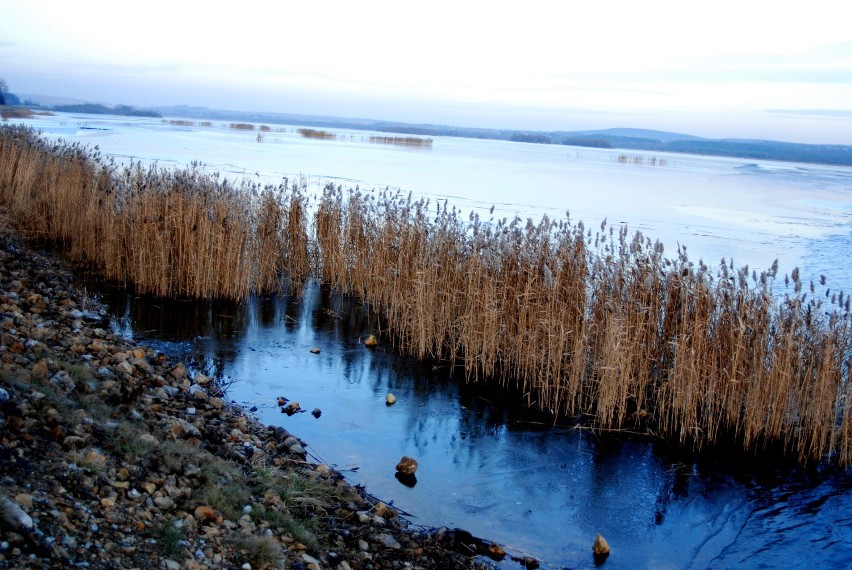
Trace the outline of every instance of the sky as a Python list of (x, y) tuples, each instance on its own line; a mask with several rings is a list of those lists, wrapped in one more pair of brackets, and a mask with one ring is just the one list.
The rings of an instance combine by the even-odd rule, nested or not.
[(149, 0), (143, 3), (52, 0), (0, 0), (0, 73), (13, 93), (48, 95), (141, 107), (183, 104), (233, 110), (264, 111), (529, 130), (573, 130), (627, 127), (666, 130), (716, 138), (764, 138), (812, 143), (852, 144), (852, 4), (849, 0), (684, 2), (651, 0), (483, 2), (476, 0), (415, 2), (361, 0), (351, 1), (206, 2)]

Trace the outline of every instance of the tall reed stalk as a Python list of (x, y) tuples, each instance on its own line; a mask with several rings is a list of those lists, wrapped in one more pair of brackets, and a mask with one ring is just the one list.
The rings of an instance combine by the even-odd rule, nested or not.
[(817, 296), (814, 284), (803, 284), (797, 270), (784, 278), (785, 295), (776, 293), (777, 265), (760, 274), (722, 259), (716, 268), (690, 261), (683, 247), (674, 258), (666, 257), (660, 244), (603, 223), (597, 232), (569, 221), (482, 220), (476, 215), (465, 216), (445, 203), (434, 205), (397, 193), (350, 190), (329, 186), (314, 200), (303, 182), (285, 181), (277, 187), (225, 180), (194, 165), (177, 171), (136, 164), (122, 166), (81, 145), (49, 142), (24, 127), (1, 127), (0, 132), (0, 199), (26, 234), (63, 242), (74, 258), (92, 265), (111, 279), (132, 281), (139, 290), (165, 296), (240, 299), (254, 292), (296, 291), (310, 278), (373, 305), (398, 349), (419, 357), (461, 362), (470, 378), (521, 388), (529, 403), (562, 417), (582, 415), (597, 428), (614, 430), (638, 426), (697, 447), (733, 439), (750, 451), (778, 445), (803, 461), (829, 459), (847, 467), (852, 461), (852, 421), (850, 417), (852, 338), (849, 295)]

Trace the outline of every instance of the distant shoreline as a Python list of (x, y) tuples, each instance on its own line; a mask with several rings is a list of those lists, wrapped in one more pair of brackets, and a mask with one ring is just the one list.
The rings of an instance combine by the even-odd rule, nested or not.
[(535, 131), (463, 127), (444, 125), (404, 123), (366, 119), (263, 112), (230, 111), (188, 106), (137, 108), (126, 105), (117, 105), (111, 108), (99, 104), (47, 105), (27, 105), (35, 109), (65, 112), (74, 112), (158, 118), (173, 117), (193, 119), (285, 124), (308, 127), (335, 128), (375, 131), (422, 137), (440, 136), (500, 140), (538, 144), (561, 145), (579, 148), (603, 148), (617, 150), (634, 150), (696, 155), (840, 166), (852, 166), (852, 145), (810, 144), (757, 139), (709, 139), (685, 134), (652, 130), (621, 128), (575, 131)]

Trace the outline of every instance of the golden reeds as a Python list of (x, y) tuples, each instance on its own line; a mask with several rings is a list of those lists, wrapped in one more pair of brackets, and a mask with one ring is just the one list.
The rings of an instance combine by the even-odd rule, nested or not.
[(433, 142), (432, 138), (410, 137), (375, 136), (369, 136), (369, 142), (374, 143), (398, 145), (403, 146), (426, 147), (431, 147)]
[(417, 356), (461, 362), (471, 378), (519, 387), (531, 404), (563, 417), (581, 415), (601, 430), (645, 425), (656, 433), (697, 447), (736, 439), (746, 450), (779, 445), (802, 460), (832, 458), (843, 466), (852, 463), (849, 368), (852, 363), (852, 322), (849, 295), (819, 298), (801, 282), (797, 269), (785, 281), (791, 289), (783, 296), (774, 291), (778, 266), (760, 274), (724, 260), (716, 267), (690, 261), (684, 248), (673, 258), (664, 257), (662, 245), (603, 223), (594, 233), (581, 223), (483, 219), (392, 192), (371, 193), (328, 186), (313, 204), (304, 182), (284, 182), (276, 187), (224, 180), (195, 167), (172, 171), (138, 164), (121, 167), (80, 145), (47, 142), (30, 129), (4, 126), (0, 131), (0, 200), (28, 234), (65, 242), (74, 258), (91, 264), (113, 279), (133, 281), (139, 290), (168, 296), (241, 298), (253, 292), (297, 290), (311, 277), (371, 304), (399, 349)]
[(324, 130), (320, 130), (307, 128), (299, 128), (298, 131), (301, 136), (308, 138), (320, 139), (325, 140), (332, 140), (336, 139), (337, 135), (333, 133)]

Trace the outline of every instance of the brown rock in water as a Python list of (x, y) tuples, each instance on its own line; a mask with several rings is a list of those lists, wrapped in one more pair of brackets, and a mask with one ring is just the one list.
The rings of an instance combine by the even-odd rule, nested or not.
[(499, 561), (504, 559), (506, 555), (505, 550), (500, 546), (496, 544), (492, 544), (488, 549), (488, 556), (493, 559)]
[(319, 418), (322, 414), (321, 410), (318, 408), (314, 408), (313, 412), (312, 410), (312, 414), (315, 418)]
[(316, 347), (311, 347), (309, 351), (313, 354), (319, 354), (320, 352), (320, 348)]
[(394, 404), (397, 400), (394, 394), (392, 393), (388, 393), (386, 397), (386, 405), (390, 406)]
[(605, 539), (601, 534), (598, 534), (593, 544), (593, 552), (596, 560), (601, 560), (606, 558), (610, 553), (611, 549), (609, 545)]
[(418, 464), (416, 460), (407, 456), (403, 456), (399, 462), (396, 466), (396, 471), (403, 475), (411, 476), (415, 473), (418, 467)]
[(299, 403), (295, 401), (291, 401), (284, 407), (283, 407), (281, 411), (289, 416), (302, 411)]
[(377, 346), (378, 344), (377, 338), (373, 335), (369, 335), (365, 341), (364, 345), (369, 348), (373, 348)]

